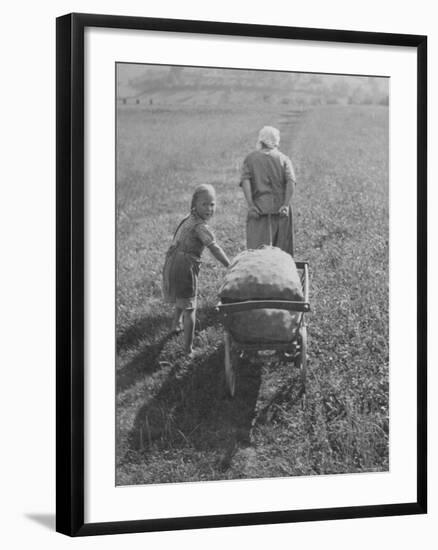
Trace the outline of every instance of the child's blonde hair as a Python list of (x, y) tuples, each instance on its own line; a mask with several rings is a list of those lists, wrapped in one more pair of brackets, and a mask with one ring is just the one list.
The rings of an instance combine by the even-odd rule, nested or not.
[(217, 195), (213, 186), (209, 184), (202, 184), (197, 187), (196, 188), (193, 194), (191, 202), (191, 211), (194, 211), (196, 207), (196, 202), (198, 201), (199, 197), (205, 193), (209, 193), (213, 196), (215, 197)]

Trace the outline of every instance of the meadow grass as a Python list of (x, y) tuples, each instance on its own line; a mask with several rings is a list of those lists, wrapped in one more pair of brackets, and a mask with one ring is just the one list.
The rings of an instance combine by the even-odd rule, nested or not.
[[(337, 106), (317, 108), (300, 113), (288, 107), (265, 106), (261, 109), (181, 106), (177, 108), (119, 107), (117, 125), (117, 420), (117, 485), (380, 471), (388, 470), (389, 409), (388, 400), (388, 108), (372, 106)], [(241, 160), (253, 149), (259, 128), (268, 123), (280, 128), (282, 135), (281, 149), (293, 159), (298, 179), (294, 202), (297, 259), (309, 259), (311, 272), (310, 293), (312, 312), (307, 317), (309, 336), (309, 370), (306, 408), (302, 410), (299, 372), (270, 355), (239, 361), (236, 398), (225, 397), (223, 368), (223, 329), (214, 310), (224, 269), (205, 251), (201, 270), (195, 359), (189, 360), (182, 354), (182, 337), (169, 337), (171, 308), (162, 302), (161, 273), (164, 256), (178, 222), (188, 212), (192, 190), (200, 183), (213, 183), (218, 193), (218, 209), (213, 225), (218, 240), (230, 257), (245, 248), (245, 204), (238, 185)]]

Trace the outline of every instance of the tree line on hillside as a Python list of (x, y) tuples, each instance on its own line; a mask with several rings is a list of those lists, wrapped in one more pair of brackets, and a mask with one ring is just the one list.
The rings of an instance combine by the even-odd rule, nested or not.
[[(127, 84), (138, 93), (138, 97), (163, 91), (176, 93), (189, 90), (196, 93), (215, 91), (234, 93), (248, 92), (265, 102), (280, 102), (286, 104), (309, 105), (334, 104), (372, 104), (389, 105), (389, 94), (388, 79), (381, 77), (366, 77), (343, 75), (334, 75), (251, 70), (219, 69), (173, 66), (154, 66), (145, 68), (145, 72), (138, 76), (138, 66), (136, 76), (119, 83), (122, 91), (122, 84)], [(123, 99), (123, 93), (119, 92), (119, 99)], [(129, 74), (124, 72), (125, 80)]]

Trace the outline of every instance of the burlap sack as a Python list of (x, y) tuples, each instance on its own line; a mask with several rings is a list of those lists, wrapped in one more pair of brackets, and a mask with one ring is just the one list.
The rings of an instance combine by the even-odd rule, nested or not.
[(265, 344), (288, 343), (292, 341), (296, 333), (301, 314), (287, 310), (269, 309), (260, 309), (236, 313), (227, 316), (227, 327), (236, 341), (242, 343)]
[(236, 301), (273, 299), (293, 301), (300, 301), (304, 299), (299, 275), (295, 263), (290, 255), (278, 248), (267, 246), (259, 249), (243, 251), (235, 257), (227, 271), (222, 285), (219, 291), (219, 295), (222, 301)]

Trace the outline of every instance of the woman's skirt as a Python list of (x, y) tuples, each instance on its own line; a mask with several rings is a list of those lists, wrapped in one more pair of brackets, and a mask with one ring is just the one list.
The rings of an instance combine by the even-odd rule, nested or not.
[(247, 236), (247, 249), (255, 249), (262, 245), (270, 245), (275, 246), (287, 252), (293, 256), (294, 252), (294, 239), (293, 216), (292, 206), (289, 206), (288, 212), (288, 216), (282, 217), (276, 214), (269, 216), (265, 215), (258, 218), (253, 218), (249, 217), (247, 220), (246, 232)]

